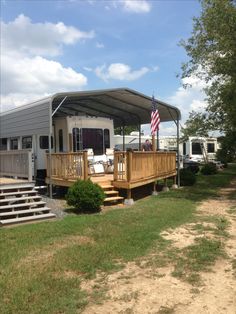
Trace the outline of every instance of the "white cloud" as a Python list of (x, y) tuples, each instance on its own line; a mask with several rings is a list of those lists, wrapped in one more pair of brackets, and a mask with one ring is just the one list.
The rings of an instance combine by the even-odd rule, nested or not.
[(182, 124), (185, 122), (188, 117), (190, 111), (194, 110), (195, 111), (202, 111), (206, 108), (207, 104), (206, 105), (205, 98), (206, 96), (203, 90), (207, 85), (205, 81), (201, 80), (195, 76), (190, 76), (192, 77), (182, 79), (182, 84), (189, 84), (190, 86), (186, 88), (182, 87), (182, 86), (177, 89), (172, 96), (169, 97), (166, 101), (171, 104), (178, 107), (181, 111), (182, 119)]
[(96, 48), (104, 48), (104, 44), (97, 42), (96, 44)]
[(145, 0), (120, 0), (121, 5), (122, 5), (124, 10), (129, 12), (138, 13), (146, 13), (150, 12), (151, 8), (151, 3)]
[(79, 41), (93, 38), (95, 35), (94, 31), (84, 32), (72, 26), (66, 26), (62, 21), (55, 24), (47, 22), (43, 23), (32, 23), (31, 19), (25, 15), (21, 14), (14, 20), (8, 23), (1, 22), (1, 44), (3, 51), (8, 51), (8, 53), (17, 51), (19, 53), (35, 55), (54, 56), (60, 54), (61, 52), (62, 45), (72, 45)]
[(62, 66), (59, 62), (51, 61), (39, 56), (32, 58), (25, 58), (16, 60), (9, 56), (4, 56), (2, 59), (2, 89), (1, 87), (2, 95), (2, 110), (7, 110), (13, 105), (17, 106), (25, 103), (25, 100), (29, 101), (30, 100), (43, 97), (46, 95), (64, 91), (79, 90), (87, 84), (87, 78), (82, 74), (75, 71), (71, 68)]
[(2, 30), (1, 81), (1, 112), (34, 100), (38, 99), (57, 92), (80, 90), (87, 84), (87, 78), (84, 74), (80, 73), (69, 67), (65, 67), (59, 62), (45, 58), (44, 55), (52, 56), (58, 54), (62, 49), (62, 45), (70, 45), (74, 44), (78, 41), (94, 37), (93, 32), (82, 32), (76, 28), (68, 26), (61, 22), (56, 24), (48, 23), (32, 23), (30, 19), (21, 14), (14, 21), (7, 23), (1, 22)]
[(141, 69), (137, 70), (132, 70), (130, 66), (122, 63), (113, 63), (108, 66), (104, 65), (100, 66), (95, 69), (95, 74), (99, 77), (103, 79), (105, 81), (114, 80), (118, 80), (122, 81), (125, 80), (130, 81), (137, 80), (148, 72), (150, 71), (150, 69), (146, 67), (142, 67)]

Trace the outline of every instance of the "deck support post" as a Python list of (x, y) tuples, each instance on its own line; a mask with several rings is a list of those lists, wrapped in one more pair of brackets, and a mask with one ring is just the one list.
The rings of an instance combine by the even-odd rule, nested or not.
[(176, 183), (176, 176), (174, 176), (173, 179), (173, 183), (171, 188), (174, 189), (178, 189), (178, 185)]
[(131, 189), (127, 189), (127, 199), (124, 200), (124, 204), (127, 205), (133, 205), (134, 203), (134, 199), (133, 201), (132, 196)]
[(153, 184), (153, 188), (152, 195), (158, 195), (158, 193), (156, 189), (156, 181), (154, 181)]
[(168, 192), (169, 191), (169, 187), (167, 185), (167, 178), (165, 178), (164, 181), (164, 186), (162, 190), (164, 192)]

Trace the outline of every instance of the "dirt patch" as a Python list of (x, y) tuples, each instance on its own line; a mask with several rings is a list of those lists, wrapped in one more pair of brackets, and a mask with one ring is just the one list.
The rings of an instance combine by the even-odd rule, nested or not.
[[(200, 235), (198, 230), (197, 229), (197, 222), (196, 224), (190, 223), (192, 224), (187, 224), (178, 228), (174, 229), (169, 229), (164, 232), (160, 233), (162, 237), (167, 240), (171, 240), (174, 246), (180, 249), (191, 245), (195, 243), (196, 239), (204, 238), (205, 237), (212, 238), (212, 232), (209, 230), (202, 230)], [(203, 229), (210, 229), (214, 230), (215, 229), (215, 225), (213, 223), (209, 223), (203, 222), (201, 225)]]
[[(109, 275), (99, 274), (96, 279), (82, 282), (81, 288), (91, 295), (95, 287), (100, 287), (106, 291), (104, 298), (97, 305), (96, 300), (90, 299), (89, 304), (82, 313), (88, 314), (133, 313), (175, 313), (182, 314), (186, 313), (231, 314), (236, 314), (236, 280), (232, 261), (236, 261), (236, 212), (229, 213), (229, 208), (236, 208), (236, 201), (227, 199), (234, 190), (236, 193), (236, 180), (234, 180), (229, 187), (221, 190), (219, 199), (208, 200), (200, 204), (198, 211), (198, 215), (226, 217), (230, 224), (227, 229), (228, 237), (222, 238), (228, 258), (226, 259), (219, 259), (211, 268), (211, 272), (201, 272), (202, 286), (194, 287), (189, 283), (177, 278), (173, 277), (172, 273), (174, 269), (174, 265), (168, 265), (162, 268), (155, 266), (150, 267), (134, 264), (136, 263), (127, 263), (126, 267), (121, 271)], [(197, 223), (184, 225), (174, 230), (170, 229), (162, 233), (163, 237), (171, 241), (174, 247), (181, 249), (193, 244), (198, 237), (214, 237), (215, 224), (210, 222), (202, 222), (199, 230)]]
[(79, 245), (94, 244), (94, 240), (91, 238), (84, 236), (69, 236), (60, 241), (54, 242), (47, 246), (42, 249), (36, 250), (34, 251), (29, 255), (20, 260), (17, 264), (17, 266), (19, 269), (24, 266), (25, 267), (27, 267), (27, 265), (32, 266), (37, 266), (41, 268), (44, 268), (57, 252), (67, 247), (75, 245)]

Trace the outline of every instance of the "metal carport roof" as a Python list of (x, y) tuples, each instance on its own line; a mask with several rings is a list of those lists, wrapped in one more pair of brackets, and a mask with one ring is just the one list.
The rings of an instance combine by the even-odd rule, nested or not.
[[(115, 88), (117, 89), (95, 90), (91, 91), (69, 92), (59, 93), (52, 96), (52, 110), (55, 114), (55, 116), (76, 115), (84, 115), (102, 117), (108, 117), (113, 119), (115, 127), (126, 125), (145, 124), (150, 123), (150, 117), (152, 102), (152, 98), (131, 89), (125, 88)], [(161, 122), (176, 121), (180, 119), (181, 115), (179, 109), (175, 107), (158, 100), (156, 100), (160, 116)]]

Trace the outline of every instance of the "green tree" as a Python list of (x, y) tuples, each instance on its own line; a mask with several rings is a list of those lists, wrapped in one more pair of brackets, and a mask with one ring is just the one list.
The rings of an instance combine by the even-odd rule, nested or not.
[[(124, 130), (125, 135), (129, 135), (132, 131), (136, 131), (140, 130), (138, 128), (138, 126), (126, 126), (125, 125)], [(122, 135), (122, 128), (115, 128), (115, 130), (114, 130), (116, 135)]]
[(207, 137), (210, 130), (212, 130), (213, 126), (211, 125), (210, 127), (210, 123), (206, 113), (204, 113), (192, 111), (193, 112), (190, 112), (188, 120), (185, 123), (185, 127), (181, 129), (182, 136), (181, 136), (183, 141), (186, 141), (188, 137), (192, 136)]
[(203, 79), (210, 85), (205, 89), (208, 104), (207, 109), (207, 115), (214, 124), (214, 128), (226, 132), (236, 128), (236, 9), (235, 2), (231, 0), (200, 0), (202, 9), (200, 17), (193, 19), (193, 29), (192, 36), (186, 41), (182, 41), (181, 44), (185, 49), (190, 60), (182, 66), (182, 78), (190, 76), (194, 74)]

